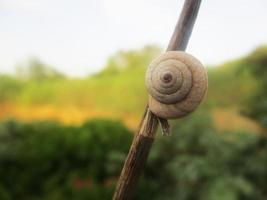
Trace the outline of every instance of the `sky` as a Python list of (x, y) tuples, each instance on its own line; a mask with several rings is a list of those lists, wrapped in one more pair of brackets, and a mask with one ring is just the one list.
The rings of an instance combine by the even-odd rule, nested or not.
[[(0, 0), (0, 73), (13, 73), (16, 65), (25, 62), (32, 57), (36, 57), (45, 63), (53, 66), (60, 71), (71, 76), (84, 76), (101, 70), (105, 65), (107, 58), (119, 50), (138, 49), (149, 44), (155, 44), (165, 48), (172, 34), (183, 4), (184, 0), (55, 0)], [(188, 46), (187, 51), (195, 56), (206, 65), (216, 65), (226, 61), (247, 54), (256, 47), (263, 44), (267, 44), (267, 0), (202, 0), (200, 11)]]

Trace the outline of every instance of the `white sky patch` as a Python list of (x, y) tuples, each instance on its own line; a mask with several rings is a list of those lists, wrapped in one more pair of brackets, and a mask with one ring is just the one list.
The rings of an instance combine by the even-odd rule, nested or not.
[(0, 3), (0, 7), (7, 10), (11, 11), (20, 12), (40, 12), (44, 10), (46, 6), (46, 1), (34, 0), (1, 0)]
[[(0, 0), (0, 72), (14, 72), (15, 65), (34, 56), (63, 72), (72, 76), (84, 76), (100, 70), (110, 55), (121, 49), (140, 48), (148, 44), (157, 44), (166, 47), (180, 13), (184, 0), (97, 0)], [(266, 24), (267, 18), (267, 0), (261, 0), (227, 0), (223, 1), (219, 0), (203, 0), (198, 17), (187, 51), (193, 54), (206, 64), (217, 64), (236, 57), (244, 55), (258, 45), (267, 43), (267, 28)]]

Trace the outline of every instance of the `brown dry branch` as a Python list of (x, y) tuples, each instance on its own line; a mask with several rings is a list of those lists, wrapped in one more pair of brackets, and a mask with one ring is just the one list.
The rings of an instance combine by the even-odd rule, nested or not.
[[(119, 179), (117, 185), (113, 198), (113, 200), (129, 200), (133, 199), (137, 186), (138, 180), (143, 170), (156, 134), (158, 123), (160, 122), (162, 129), (168, 132), (169, 126), (166, 119), (160, 119), (151, 112), (150, 112), (148, 107), (146, 107), (145, 112), (140, 124), (139, 129), (133, 140), (131, 147), (125, 162)], [(197, 16), (201, 1), (202, 0), (185, 0), (183, 8), (173, 34), (168, 46), (167, 51), (182, 50), (183, 52), (186, 48)]]

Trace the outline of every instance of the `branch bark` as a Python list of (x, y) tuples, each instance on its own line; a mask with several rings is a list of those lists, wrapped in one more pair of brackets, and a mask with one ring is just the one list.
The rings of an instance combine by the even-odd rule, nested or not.
[[(136, 134), (134, 138), (119, 179), (117, 185), (115, 192), (113, 196), (113, 200), (129, 200), (133, 199), (137, 185), (138, 181), (143, 170), (156, 134), (157, 129), (159, 120), (149, 109), (147, 106), (140, 124), (138, 133)], [(167, 51), (180, 50), (185, 50), (187, 46), (198, 12), (202, 0), (185, 0), (183, 8), (171, 39), (168, 46)], [(164, 119), (160, 119), (161, 124), (166, 124), (168, 120)]]

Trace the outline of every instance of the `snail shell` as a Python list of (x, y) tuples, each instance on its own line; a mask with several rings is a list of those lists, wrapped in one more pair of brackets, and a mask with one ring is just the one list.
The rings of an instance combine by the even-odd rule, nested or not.
[(207, 73), (203, 66), (196, 58), (191, 55), (181, 51), (169, 51), (161, 55), (151, 62), (146, 73), (146, 86), (149, 93), (149, 110), (156, 115), (162, 118), (169, 119), (182, 117), (190, 113), (196, 109), (204, 97), (206, 93), (208, 85)]

